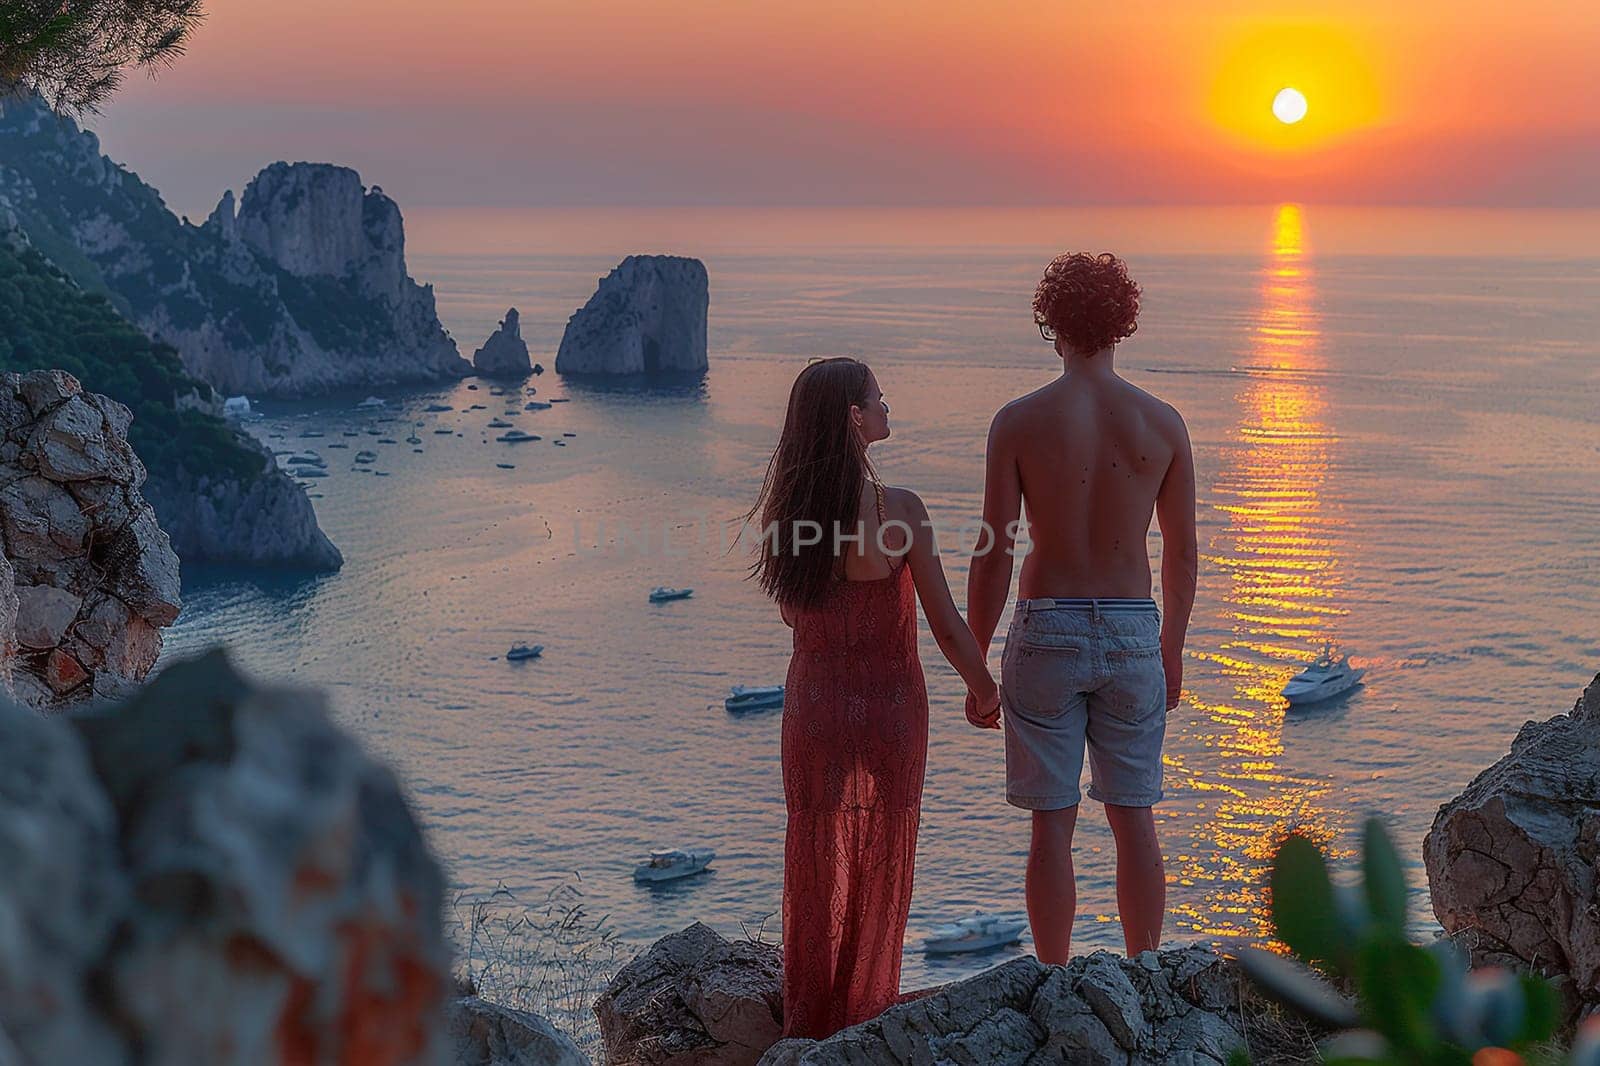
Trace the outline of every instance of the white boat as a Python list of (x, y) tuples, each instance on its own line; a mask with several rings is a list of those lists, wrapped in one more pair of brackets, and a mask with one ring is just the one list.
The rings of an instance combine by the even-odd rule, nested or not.
[(1350, 665), (1347, 656), (1334, 654), (1326, 645), (1314, 663), (1306, 667), (1286, 684), (1281, 694), (1293, 705), (1310, 704), (1342, 694), (1355, 686), (1365, 674), (1364, 668), (1355, 668)]
[(386, 407), (386, 400), (380, 397), (370, 395), (356, 405), (357, 409), (372, 409)]
[(496, 437), (495, 441), (507, 443), (518, 443), (536, 441), (543, 439), (537, 435), (529, 434), (519, 429), (511, 429), (506, 433)]
[(678, 879), (703, 872), (716, 856), (711, 848), (698, 847), (686, 849), (658, 849), (652, 851), (648, 860), (638, 865), (634, 871), (634, 880), (640, 882), (660, 882)]
[(931, 955), (951, 955), (987, 950), (1019, 942), (1023, 931), (1027, 926), (1026, 916), (1014, 914), (1000, 914), (986, 915), (976, 911), (972, 916), (960, 919), (950, 924), (934, 929), (924, 941), (924, 953)]
[(773, 708), (782, 706), (784, 697), (784, 686), (736, 686), (732, 687), (730, 694), (725, 700), (725, 709), (731, 713)]
[(543, 645), (533, 645), (519, 644), (511, 647), (505, 656), (508, 661), (515, 661), (536, 658), (540, 656), (543, 650)]
[(688, 598), (693, 595), (693, 588), (677, 588), (662, 586), (658, 586), (649, 593), (649, 601), (653, 603), (659, 603)]

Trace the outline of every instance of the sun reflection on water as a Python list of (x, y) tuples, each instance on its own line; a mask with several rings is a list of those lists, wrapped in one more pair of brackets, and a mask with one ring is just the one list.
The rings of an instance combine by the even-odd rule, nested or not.
[(1227, 521), (1204, 551), (1204, 564), (1224, 575), (1223, 614), (1231, 634), (1192, 655), (1231, 689), (1222, 701), (1192, 700), (1198, 714), (1193, 727), (1207, 754), (1206, 768), (1178, 767), (1191, 789), (1216, 794), (1201, 802), (1188, 838), (1191, 853), (1171, 856), (1170, 877), (1189, 890), (1174, 911), (1177, 926), (1212, 938), (1266, 938), (1264, 879), (1272, 851), (1287, 829), (1296, 828), (1325, 843), (1333, 836), (1325, 781), (1285, 771), (1283, 726), (1287, 704), (1280, 691), (1305, 660), (1337, 632), (1341, 522), (1324, 497), (1335, 437), (1326, 423), (1326, 403), (1318, 376), (1323, 369), (1315, 280), (1300, 206), (1277, 207), (1243, 371), (1245, 384), (1237, 399), (1242, 416), (1224, 453), (1211, 504)]

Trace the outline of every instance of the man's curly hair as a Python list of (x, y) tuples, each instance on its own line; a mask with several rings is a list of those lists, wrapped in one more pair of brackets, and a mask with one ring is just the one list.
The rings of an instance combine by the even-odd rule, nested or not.
[(1113, 254), (1070, 253), (1056, 257), (1047, 267), (1034, 295), (1033, 306), (1035, 320), (1047, 340), (1063, 339), (1075, 352), (1088, 355), (1106, 348), (1135, 333), (1140, 306), (1141, 288), (1128, 276), (1125, 263)]

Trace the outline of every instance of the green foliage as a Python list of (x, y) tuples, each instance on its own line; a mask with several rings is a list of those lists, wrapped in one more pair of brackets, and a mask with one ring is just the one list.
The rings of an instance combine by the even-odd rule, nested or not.
[(153, 342), (119, 316), (104, 295), (83, 292), (30, 247), (19, 252), (0, 241), (0, 370), (64, 369), (80, 379), (88, 389), (105, 394), (128, 406), (135, 417), (129, 433), (130, 444), (148, 468), (173, 476), (182, 469), (193, 474), (228, 475), (248, 482), (265, 470), (260, 453), (239, 438), (238, 431), (217, 417), (178, 406), (178, 397), (194, 394), (210, 400), (213, 390), (186, 375), (174, 348)]
[[(1292, 834), (1279, 849), (1271, 875), (1272, 915), (1276, 935), (1300, 961), (1260, 949), (1246, 948), (1240, 962), (1262, 991), (1322, 1027), (1341, 1031), (1320, 1047), (1325, 1063), (1384, 1063), (1399, 1066), (1468, 1066), (1482, 1048), (1506, 1049), (1498, 1062), (1519, 1062), (1554, 1036), (1562, 1016), (1558, 992), (1543, 978), (1495, 969), (1473, 970), (1452, 942), (1441, 940), (1426, 948), (1410, 943), (1405, 932), (1407, 889), (1400, 859), (1380, 820), (1371, 819), (1364, 828), (1361, 886), (1333, 885), (1322, 850), (1306, 838)], [(1576, 1066), (1600, 1066), (1600, 1039), (1584, 1036), (1573, 1049), (1569, 1062)], [(1322, 974), (1331, 975), (1356, 992), (1353, 1003), (1336, 990)]]
[(200, 0), (7, 0), (0, 4), (0, 84), (11, 83), (39, 93), (58, 111), (80, 114), (95, 109), (119, 87), (126, 67), (152, 70), (175, 60), (184, 51), (188, 38), (204, 16)]

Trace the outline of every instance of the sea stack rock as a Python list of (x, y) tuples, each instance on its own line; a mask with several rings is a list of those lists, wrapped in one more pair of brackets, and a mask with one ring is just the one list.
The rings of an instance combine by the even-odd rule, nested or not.
[(162, 649), (161, 629), (176, 620), (180, 607), (179, 561), (140, 490), (146, 471), (125, 439), (132, 415), (121, 403), (85, 391), (74, 377), (62, 371), (0, 374), (0, 541), (14, 571), (18, 657), (12, 682), (17, 697), (35, 706), (54, 706), (118, 692), (148, 675)]
[(600, 281), (596, 292), (568, 322), (556, 359), (556, 370), (565, 375), (698, 374), (707, 370), (707, 320), (709, 292), (707, 269), (699, 259), (671, 256), (630, 256)]
[(475, 370), (480, 374), (488, 377), (521, 378), (530, 374), (532, 369), (527, 346), (521, 337), (518, 311), (512, 306), (498, 328), (474, 354), (473, 363)]

